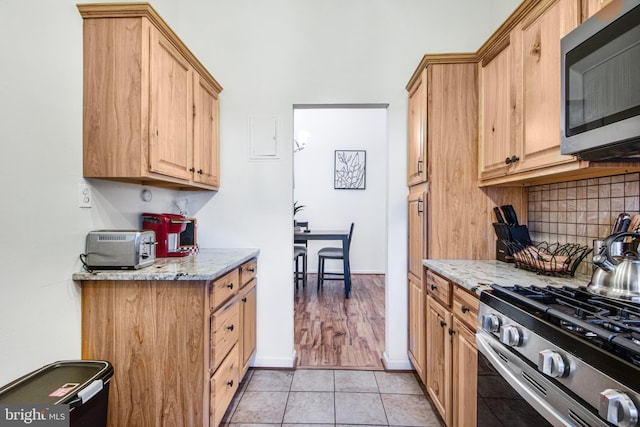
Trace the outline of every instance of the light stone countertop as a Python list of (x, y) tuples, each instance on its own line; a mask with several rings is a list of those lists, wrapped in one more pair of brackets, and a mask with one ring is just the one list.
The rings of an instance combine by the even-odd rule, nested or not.
[(523, 269), (515, 268), (514, 264), (495, 260), (441, 260), (427, 259), (422, 261), (424, 266), (446, 278), (478, 294), (483, 290), (489, 289), (489, 284), (496, 284), (502, 286), (511, 286), (515, 285), (526, 286), (536, 285), (541, 287), (550, 286), (560, 287), (565, 286), (574, 287), (585, 286), (589, 283), (590, 277), (576, 273), (575, 277), (561, 277), (547, 276)]
[(96, 270), (91, 273), (83, 272), (74, 273), (72, 277), (76, 281), (93, 280), (134, 280), (138, 281), (149, 280), (213, 280), (223, 275), (247, 261), (259, 255), (259, 249), (249, 249), (239, 248), (227, 249), (221, 248), (219, 249), (200, 249), (198, 253), (183, 257), (158, 258), (153, 265), (137, 270)]

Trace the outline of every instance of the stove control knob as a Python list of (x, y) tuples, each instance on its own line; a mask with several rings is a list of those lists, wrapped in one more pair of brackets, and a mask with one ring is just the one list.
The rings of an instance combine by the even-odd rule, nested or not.
[(569, 373), (569, 365), (565, 363), (563, 357), (557, 352), (550, 350), (544, 350), (539, 352), (538, 365), (538, 370), (544, 374), (553, 378), (560, 377), (566, 377)]
[(489, 332), (497, 332), (500, 328), (500, 319), (494, 314), (484, 314), (482, 317), (482, 325), (483, 329)]
[(515, 326), (511, 325), (505, 326), (500, 326), (500, 341), (504, 344), (510, 346), (518, 346), (522, 345), (523, 341), (523, 337), (519, 329)]
[(615, 426), (624, 427), (632, 427), (638, 425), (638, 410), (634, 402), (630, 399), (628, 395), (620, 391), (612, 389), (608, 389), (600, 393), (599, 415)]

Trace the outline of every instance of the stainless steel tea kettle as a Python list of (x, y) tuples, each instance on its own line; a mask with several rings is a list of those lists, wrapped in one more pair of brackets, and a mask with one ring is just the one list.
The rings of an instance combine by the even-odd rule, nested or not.
[[(637, 250), (640, 239), (640, 233), (625, 232), (610, 235), (605, 241), (599, 254), (593, 256), (593, 262), (598, 268), (594, 269), (591, 281), (588, 286), (588, 290), (593, 293), (615, 298), (640, 302), (640, 255)], [(626, 240), (630, 238), (633, 243), (621, 251), (619, 255), (613, 256), (613, 245), (619, 241)]]

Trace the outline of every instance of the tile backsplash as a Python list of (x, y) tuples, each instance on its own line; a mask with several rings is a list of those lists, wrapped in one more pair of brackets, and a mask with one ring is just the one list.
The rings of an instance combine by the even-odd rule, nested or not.
[[(619, 213), (626, 212), (632, 215), (640, 212), (640, 173), (629, 174), (534, 186), (528, 189), (528, 225), (531, 238), (534, 242), (545, 242), (576, 243), (590, 247), (594, 239), (604, 238), (609, 235), (613, 224)], [(577, 269), (579, 273), (591, 274), (592, 268), (590, 253)]]

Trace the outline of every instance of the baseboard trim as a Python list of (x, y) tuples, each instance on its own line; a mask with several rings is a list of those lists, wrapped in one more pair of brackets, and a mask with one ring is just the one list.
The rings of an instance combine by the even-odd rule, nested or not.
[(295, 368), (296, 354), (295, 349), (289, 358), (276, 358), (260, 357), (256, 356), (250, 365), (251, 367), (260, 368)]
[(414, 369), (410, 362), (408, 358), (404, 359), (390, 359), (385, 351), (383, 354), (383, 363), (386, 370), (398, 370), (405, 371)]

